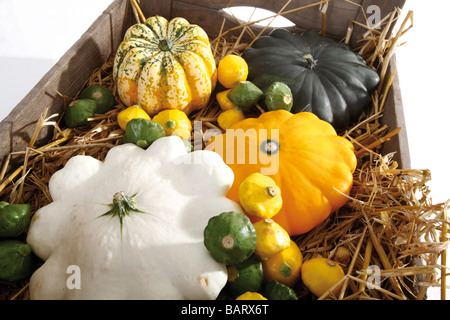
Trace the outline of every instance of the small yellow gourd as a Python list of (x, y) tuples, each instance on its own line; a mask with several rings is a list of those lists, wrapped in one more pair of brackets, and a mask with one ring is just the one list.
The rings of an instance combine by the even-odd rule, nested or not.
[(232, 89), (227, 89), (229, 90), (222, 91), (216, 94), (216, 98), (218, 103), (221, 108), (222, 111), (224, 111), (235, 108), (237, 106), (232, 102), (231, 102), (227, 96), (227, 95), (231, 90)]
[(136, 104), (136, 105), (131, 106), (119, 112), (117, 119), (119, 125), (122, 130), (125, 130), (127, 124), (131, 119), (140, 118), (151, 120), (151, 118), (146, 112), (146, 111)]
[(170, 109), (161, 111), (153, 117), (153, 121), (159, 123), (164, 129), (167, 136), (171, 135), (175, 135), (179, 136), (183, 139), (189, 139), (191, 136), (192, 126), (191, 122), (185, 112), (177, 109)]
[(291, 240), (290, 242), (290, 246), (286, 249), (262, 262), (264, 276), (264, 280), (268, 282), (272, 280), (276, 280), (283, 284), (287, 286), (292, 287), (297, 283), (300, 278), (301, 267), (303, 260), (303, 256), (299, 248), (295, 242)]
[(288, 233), (277, 223), (271, 219), (264, 219), (253, 223), (256, 233), (256, 239), (255, 255), (263, 261), (284, 250), (288, 248), (291, 240)]
[(251, 174), (243, 180), (239, 188), (239, 203), (248, 215), (265, 219), (269, 219), (276, 215), (280, 210), (282, 206), (282, 200), (280, 188), (276, 185), (275, 181), (271, 178), (258, 172)]
[(236, 300), (268, 300), (264, 296), (257, 292), (253, 292), (247, 291), (236, 298)]
[(246, 81), (248, 74), (248, 66), (245, 60), (241, 56), (231, 54), (227, 55), (219, 61), (218, 68), (217, 72), (218, 80), (225, 88), (232, 88), (241, 81)]
[[(345, 276), (344, 272), (338, 263), (327, 258), (320, 257), (316, 257), (303, 262), (301, 269), (301, 278), (303, 283), (311, 293), (318, 297), (322, 296), (326, 292), (331, 289)], [(334, 289), (332, 293), (336, 296), (339, 294), (342, 285), (340, 285)]]
[(221, 112), (217, 120), (220, 127), (225, 130), (228, 129), (234, 124), (245, 119), (245, 114), (238, 108), (237, 107)]

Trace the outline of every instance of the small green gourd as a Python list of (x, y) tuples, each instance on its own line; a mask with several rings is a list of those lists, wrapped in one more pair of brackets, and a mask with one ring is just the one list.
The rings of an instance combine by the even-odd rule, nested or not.
[(10, 204), (4, 201), (0, 201), (0, 238), (5, 238), (16, 237), (26, 229), (29, 225), (31, 218), (31, 206), (28, 204)]
[(0, 279), (13, 282), (23, 280), (30, 276), (33, 270), (33, 258), (31, 252), (31, 247), (27, 244), (17, 240), (13, 239), (9, 240), (0, 241)]
[(222, 213), (209, 219), (208, 223), (204, 230), (204, 244), (214, 259), (219, 262), (228, 265), (235, 265), (249, 258), (254, 252), (256, 244), (256, 233), (252, 223), (248, 217), (242, 213), (231, 211)]
[(265, 284), (264, 289), (263, 296), (264, 296), (269, 300), (298, 300), (298, 299), (293, 289), (283, 284), (276, 280), (271, 280)]
[(94, 116), (96, 108), (96, 104), (94, 100), (88, 99), (78, 99), (71, 102), (68, 106), (65, 112), (64, 119), (65, 122), (68, 127), (72, 128), (80, 126), (88, 125), (90, 121), (88, 119)]
[(134, 143), (140, 147), (145, 149), (150, 146), (153, 142), (162, 137), (166, 136), (164, 129), (160, 124), (153, 121), (142, 118), (134, 118), (127, 123), (126, 127), (125, 132), (122, 138), (124, 143)]
[(291, 90), (288, 85), (282, 82), (273, 82), (269, 87), (265, 94), (265, 98), (264, 101), (266, 106), (269, 111), (272, 111), (282, 109), (290, 111), (293, 105), (293, 98)]
[(96, 108), (95, 113), (99, 114), (103, 114), (112, 109), (115, 103), (115, 98), (111, 91), (105, 87), (99, 86), (90, 86), (84, 89), (83, 89), (80, 95), (80, 99), (89, 99), (94, 100), (96, 104)]
[(238, 107), (243, 110), (247, 110), (256, 104), (264, 96), (263, 91), (256, 86), (256, 85), (249, 81), (241, 81), (228, 92), (227, 98)]
[(260, 260), (253, 256), (251, 256), (246, 260), (238, 264), (231, 266), (227, 266), (228, 274), (228, 279), (226, 287), (227, 292), (233, 299), (248, 291), (255, 292), (259, 291), (261, 287), (264, 278), (262, 264)]

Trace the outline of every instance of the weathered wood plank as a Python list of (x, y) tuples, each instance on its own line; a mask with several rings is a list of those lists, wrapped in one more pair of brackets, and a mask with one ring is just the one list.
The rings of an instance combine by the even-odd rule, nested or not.
[(407, 134), (407, 128), (404, 115), (400, 84), (400, 78), (396, 70), (396, 56), (394, 55), (391, 59), (387, 71), (387, 77), (394, 75), (394, 79), (387, 97), (386, 100), (386, 104), (381, 123), (388, 125), (391, 131), (400, 127), (401, 131), (395, 136), (383, 144), (382, 154), (386, 155), (390, 153), (395, 152), (393, 159), (398, 162), (401, 168), (411, 168), (411, 162), (409, 150), (409, 144)]

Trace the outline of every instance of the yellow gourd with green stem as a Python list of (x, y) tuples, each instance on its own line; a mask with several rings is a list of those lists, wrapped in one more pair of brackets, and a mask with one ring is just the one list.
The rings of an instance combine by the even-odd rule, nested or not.
[(149, 120), (151, 120), (151, 117), (138, 105), (135, 105), (128, 107), (118, 113), (117, 120), (119, 125), (121, 129), (125, 131), (126, 130), (126, 126), (129, 121), (136, 118), (141, 118)]
[(192, 124), (185, 112), (175, 109), (161, 111), (153, 117), (153, 121), (157, 122), (164, 128), (166, 135), (176, 135), (186, 140), (191, 138)]

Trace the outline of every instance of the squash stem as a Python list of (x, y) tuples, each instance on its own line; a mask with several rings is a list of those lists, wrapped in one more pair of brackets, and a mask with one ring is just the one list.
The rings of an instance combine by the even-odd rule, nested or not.
[(123, 221), (124, 217), (128, 215), (131, 211), (143, 213), (135, 207), (134, 199), (135, 195), (131, 196), (127, 196), (123, 191), (121, 191), (114, 194), (112, 204), (109, 205), (111, 209), (107, 212), (101, 215), (100, 217), (105, 216), (113, 216), (111, 217), (118, 216), (120, 223), (120, 229), (122, 233)]
[(165, 126), (169, 129), (174, 129), (176, 126), (176, 122), (174, 120), (170, 119), (166, 121)]
[(313, 69), (316, 65), (317, 60), (314, 60), (312, 55), (310, 54), (306, 54), (302, 57), (306, 60), (307, 63), (307, 67), (311, 69)]
[(279, 150), (280, 147), (278, 142), (274, 140), (270, 139), (268, 139), (261, 142), (260, 146), (260, 150), (268, 155), (272, 155), (276, 154)]
[(173, 46), (173, 43), (168, 39), (167, 38), (159, 40), (159, 49), (163, 51), (170, 51)]

